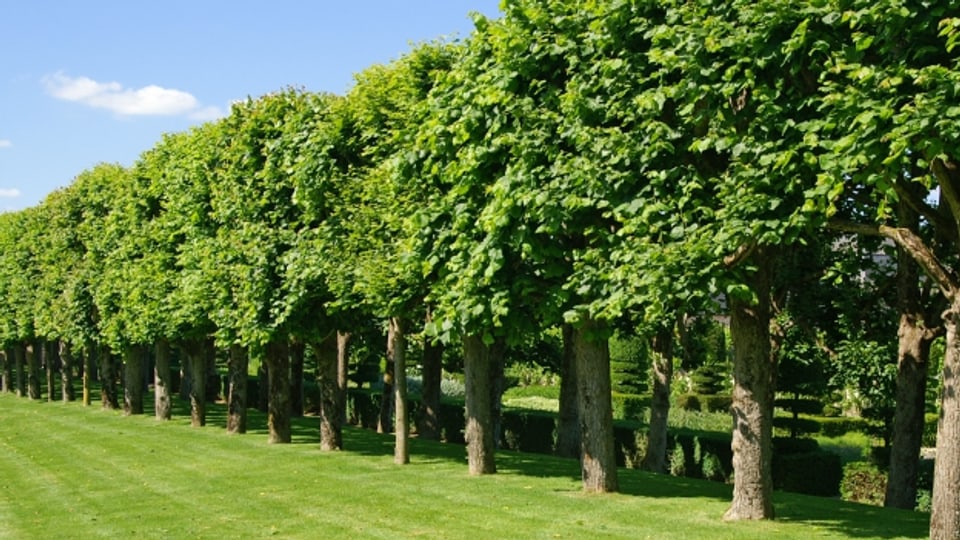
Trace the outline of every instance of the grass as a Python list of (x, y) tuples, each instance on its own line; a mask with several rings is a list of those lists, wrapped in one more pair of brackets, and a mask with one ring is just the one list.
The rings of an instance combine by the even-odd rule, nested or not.
[(350, 428), (344, 430), (345, 452), (321, 453), (317, 447), (317, 418), (295, 419), (293, 445), (267, 445), (263, 415), (251, 411), (251, 433), (241, 436), (225, 435), (223, 406), (211, 406), (208, 427), (190, 428), (181, 403), (174, 421), (161, 423), (150, 417), (124, 417), (118, 413), (75, 404), (37, 402), (0, 394), (0, 538), (314, 538), (694, 538), (764, 539), (769, 538), (926, 538), (927, 515), (785, 493), (775, 494), (777, 521), (726, 524), (720, 518), (730, 503), (730, 487), (723, 484), (620, 470), (621, 494), (591, 495), (581, 493), (577, 461), (505, 451), (497, 455), (499, 474), (480, 477), (467, 476), (464, 447), (413, 440), (411, 465), (397, 466), (392, 461), (392, 437)]

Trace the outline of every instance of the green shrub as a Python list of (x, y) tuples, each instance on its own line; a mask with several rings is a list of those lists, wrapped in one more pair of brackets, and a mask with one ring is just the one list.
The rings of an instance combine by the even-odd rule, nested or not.
[(613, 391), (625, 394), (640, 394), (648, 390), (649, 353), (645, 338), (615, 334), (609, 341), (609, 351), (611, 371), (611, 382)]
[(556, 415), (541, 413), (534, 411), (511, 411), (503, 412), (501, 423), (501, 447), (505, 449), (536, 453), (551, 454), (554, 448), (554, 435), (556, 427)]
[(816, 420), (820, 425), (820, 434), (826, 437), (839, 437), (849, 432), (867, 433), (869, 422), (865, 419), (854, 417), (821, 417)]
[(536, 385), (522, 386), (509, 387), (503, 394), (503, 399), (507, 399), (533, 397), (540, 397), (550, 399), (559, 399), (560, 391), (560, 387), (555, 385), (548, 386), (542, 385)]
[(887, 479), (886, 474), (875, 465), (865, 462), (850, 462), (843, 468), (843, 475), (840, 487), (841, 496), (844, 500), (880, 506), (883, 504)]
[(708, 364), (700, 367), (693, 371), (690, 377), (693, 385), (693, 389), (694, 393), (704, 395), (712, 395), (719, 394), (725, 388), (727, 374), (725, 368), (719, 365), (713, 364)]
[(922, 445), (926, 447), (936, 447), (938, 416), (936, 413), (926, 413), (925, 418), (924, 429), (922, 437)]
[(785, 455), (806, 453), (813, 452), (820, 450), (819, 443), (814, 439), (806, 438), (775, 437), (772, 442), (773, 448), (775, 454)]
[(701, 410), (701, 406), (700, 397), (695, 394), (683, 394), (678, 396), (676, 402), (678, 408), (688, 411), (696, 412)]
[(732, 406), (732, 396), (726, 395), (706, 395), (700, 396), (701, 408), (701, 412), (720, 413), (729, 413)]
[(821, 496), (836, 496), (840, 490), (840, 485), (844, 472), (840, 457), (832, 452), (821, 450), (788, 454), (774, 453), (772, 468), (774, 487), (786, 491)]
[(778, 417), (774, 417), (773, 422), (774, 427), (785, 430), (793, 435), (795, 433), (799, 435), (812, 434), (820, 433), (821, 428), (821, 423), (816, 420), (808, 418)]
[(614, 392), (612, 396), (613, 419), (630, 420), (643, 420), (646, 409), (650, 407), (650, 397), (637, 395), (625, 394)]

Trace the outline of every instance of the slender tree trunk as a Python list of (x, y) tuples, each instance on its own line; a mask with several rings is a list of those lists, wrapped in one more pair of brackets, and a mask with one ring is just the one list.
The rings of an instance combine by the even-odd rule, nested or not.
[(609, 350), (607, 337), (600, 337), (604, 329), (599, 322), (588, 320), (573, 330), (573, 341), (575, 359), (581, 438), (581, 470), (584, 490), (588, 492), (614, 492), (619, 490), (614, 447)]
[(291, 443), (291, 437), (290, 367), (289, 348), (287, 340), (283, 338), (277, 338), (266, 345), (265, 350), (265, 360), (267, 364), (269, 387), (268, 419), (269, 443)]
[(428, 337), (424, 337), (423, 348), (421, 397), (417, 428), (419, 438), (430, 440), (439, 440), (441, 435), (440, 429), (439, 416), (441, 393), (442, 369), (442, 360), (443, 346), (439, 343), (435, 343)]
[(142, 346), (136, 345), (129, 345), (124, 350), (124, 414), (128, 415), (143, 414), (144, 409), (143, 402), (143, 383), (144, 375), (143, 371), (144, 361), (144, 350)]
[(62, 400), (66, 402), (75, 401), (75, 394), (73, 386), (74, 381), (73, 376), (75, 359), (71, 345), (65, 341), (59, 341), (59, 355), (61, 366), (61, 380)]
[(467, 446), (469, 473), (473, 475), (491, 474), (496, 472), (495, 454), (496, 445), (493, 413), (494, 409), (491, 399), (493, 392), (492, 376), (495, 363), (500, 362), (503, 348), (497, 343), (488, 346), (480, 336), (472, 335), (464, 338), (465, 407), (466, 420), (465, 435)]
[(41, 353), (42, 346), (39, 342), (35, 342), (28, 345), (27, 350), (28, 380), (28, 393), (30, 399), (39, 400), (42, 398), (41, 389), (40, 368), (42, 351)]
[(562, 457), (579, 458), (581, 450), (581, 443), (578, 399), (577, 394), (576, 359), (573, 341), (573, 327), (565, 323), (562, 327), (563, 350), (560, 367), (560, 387), (558, 429), (555, 454)]
[(772, 471), (772, 424), (775, 383), (775, 365), (771, 354), (770, 309), (771, 260), (767, 252), (755, 254), (754, 261), (758, 269), (750, 278), (751, 290), (756, 294), (756, 304), (741, 298), (731, 297), (729, 301), (731, 312), (730, 330), (734, 352), (734, 385), (732, 411), (734, 424), (732, 440), (734, 476), (733, 502), (723, 518), (727, 520), (770, 519), (774, 518)]
[(351, 334), (346, 332), (338, 332), (337, 337), (337, 410), (340, 411), (340, 426), (346, 424), (347, 400), (347, 390), (349, 366), (349, 346), (351, 338)]
[(206, 423), (206, 386), (205, 382), (207, 371), (206, 363), (207, 357), (204, 353), (204, 343), (199, 340), (189, 340), (182, 345), (182, 351), (186, 366), (188, 389), (188, 393), (191, 406), (191, 427), (203, 427)]
[(377, 431), (379, 433), (390, 433), (393, 427), (394, 405), (394, 373), (395, 367), (393, 363), (393, 358), (387, 355), (386, 362), (385, 371), (383, 375), (383, 386), (381, 396), (380, 410)]
[(945, 315), (944, 323), (946, 328), (945, 353), (942, 372), (942, 385), (933, 487), (930, 539), (960, 539), (960, 339), (958, 339), (958, 324), (960, 324), (960, 299), (953, 299), (950, 309)]
[(226, 430), (228, 434), (242, 434), (247, 432), (247, 384), (249, 360), (247, 349), (238, 344), (232, 344), (229, 351), (228, 378), (228, 403), (227, 407), (228, 413)]
[(171, 348), (168, 340), (164, 339), (159, 339), (155, 345), (154, 393), (155, 416), (157, 420), (170, 420), (172, 416), (171, 381)]
[(59, 361), (59, 348), (55, 347), (55, 343), (50, 341), (45, 340), (41, 342), (42, 362), (45, 370), (47, 395), (47, 402), (53, 402), (56, 398), (56, 377)]
[(667, 473), (667, 436), (668, 418), (670, 406), (670, 388), (673, 372), (673, 328), (662, 328), (654, 335), (651, 341), (653, 384), (651, 404), (651, 414), (649, 427), (647, 451), (644, 458), (643, 467), (647, 470), (659, 473)]
[(17, 395), (21, 397), (27, 397), (26, 371), (25, 369), (26, 359), (26, 345), (18, 344), (13, 347), (16, 376), (16, 383)]
[(95, 371), (96, 347), (92, 342), (87, 342), (84, 346), (83, 357), (82, 392), (82, 402), (84, 406), (90, 406), (92, 401), (92, 384), (93, 375)]
[(293, 417), (302, 417), (304, 413), (304, 374), (305, 344), (299, 341), (293, 341), (290, 345), (291, 385), (291, 413)]
[(115, 410), (120, 408), (118, 398), (116, 361), (112, 352), (107, 346), (98, 346), (100, 375), (102, 408)]
[(14, 392), (13, 373), (14, 356), (15, 356), (12, 348), (8, 348), (2, 352), (3, 356), (2, 363), (3, 361), (2, 382), (2, 391), (6, 393), (10, 393)]
[(341, 408), (339, 371), (340, 351), (338, 334), (331, 333), (314, 346), (317, 359), (318, 384), (320, 388), (320, 448), (324, 451), (333, 451), (342, 450), (342, 428), (344, 412)]
[(394, 463), (402, 465), (410, 462), (409, 448), (409, 419), (407, 397), (406, 358), (406, 338), (404, 321), (399, 317), (391, 317), (389, 323), (387, 354), (392, 360), (395, 372), (394, 383), (395, 394), (394, 398), (395, 404), (395, 444)]

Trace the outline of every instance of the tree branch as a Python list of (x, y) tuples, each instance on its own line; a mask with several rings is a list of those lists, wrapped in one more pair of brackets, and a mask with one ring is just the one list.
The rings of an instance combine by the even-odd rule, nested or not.
[(957, 281), (949, 269), (940, 262), (933, 252), (918, 235), (906, 228), (891, 227), (886, 225), (866, 224), (844, 220), (831, 220), (826, 226), (832, 230), (870, 236), (878, 236), (889, 238), (906, 251), (938, 286), (947, 298), (953, 299), (957, 293), (958, 287)]
[(938, 234), (941, 234), (948, 238), (954, 239), (957, 237), (958, 231), (948, 215), (941, 209), (935, 208), (929, 204), (900, 180), (892, 184), (895, 191), (900, 199), (905, 203), (913, 210), (926, 219), (933, 225)]

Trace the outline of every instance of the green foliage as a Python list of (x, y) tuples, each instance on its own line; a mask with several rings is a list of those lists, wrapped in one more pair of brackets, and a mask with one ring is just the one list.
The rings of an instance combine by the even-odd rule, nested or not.
[(629, 420), (642, 420), (649, 410), (650, 404), (650, 397), (630, 394), (622, 394), (618, 392), (614, 392), (612, 396), (612, 409), (614, 419)]
[(774, 474), (773, 480), (775, 488), (793, 492), (819, 496), (832, 497), (840, 492), (841, 480), (844, 476), (844, 470), (839, 455), (828, 451), (818, 450), (817, 451), (789, 454), (774, 454), (773, 468)]
[(614, 392), (628, 394), (641, 394), (647, 391), (649, 384), (650, 354), (646, 340), (638, 336), (628, 336), (617, 333), (610, 339), (609, 344), (611, 371), (611, 384)]
[(843, 467), (843, 476), (840, 487), (840, 492), (843, 500), (848, 501), (881, 506), (885, 496), (887, 475), (876, 466), (865, 462), (852, 462)]
[(835, 358), (836, 370), (830, 384), (835, 388), (851, 387), (856, 389), (862, 399), (861, 405), (864, 417), (879, 423), (875, 434), (885, 441), (889, 441), (893, 418), (896, 377), (896, 351), (893, 346), (864, 340), (849, 340), (842, 343)]
[(705, 395), (716, 395), (729, 388), (729, 371), (723, 366), (715, 364), (705, 364), (696, 369), (690, 376), (693, 386), (694, 393)]

